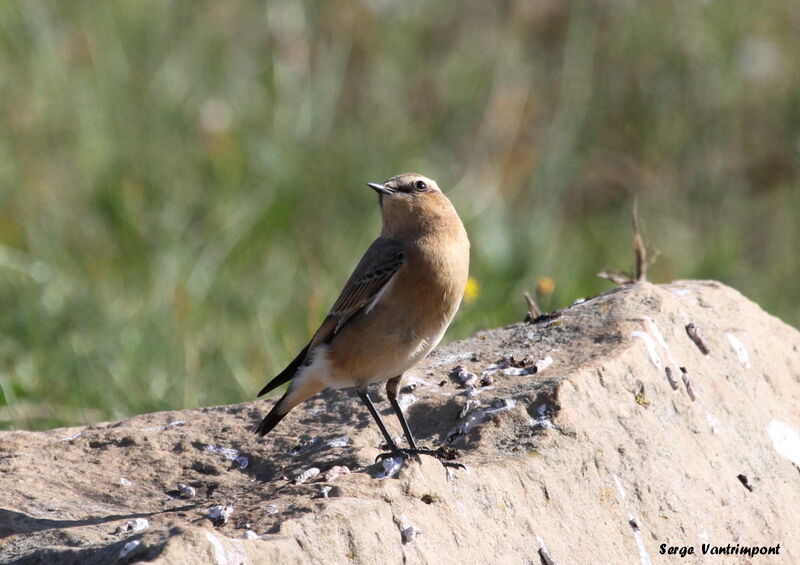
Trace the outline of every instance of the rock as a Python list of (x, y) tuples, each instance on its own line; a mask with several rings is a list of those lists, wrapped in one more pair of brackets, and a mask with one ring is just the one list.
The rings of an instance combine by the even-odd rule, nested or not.
[(235, 509), (231, 506), (215, 505), (208, 509), (206, 516), (209, 519), (216, 525), (225, 525)]
[[(442, 347), (411, 373), (441, 385), (417, 387), (407, 415), (420, 445), (456, 447), (467, 470), (446, 468), (429, 456), (402, 462), (393, 478), (376, 478), (384, 467), (375, 463), (382, 437), (352, 391), (326, 391), (292, 412), (265, 440), (251, 432), (273, 401), (141, 415), (123, 421), (42, 432), (1, 432), (0, 442), (0, 563), (289, 563), (474, 563), (507, 561), (518, 563), (673, 563), (681, 547), (722, 546), (781, 546), (779, 555), (764, 556), (764, 563), (800, 563), (796, 532), (800, 531), (800, 410), (800, 334), (730, 289), (716, 282), (682, 281), (659, 286), (643, 283), (624, 286), (586, 300), (536, 324), (517, 324)], [(455, 364), (478, 376), (497, 358), (527, 360), (526, 368), (546, 359), (546, 367), (516, 375), (493, 369), (491, 385), (468, 392), (446, 377)], [(309, 469), (331, 469), (348, 467), (329, 485), (291, 480)], [(236, 508), (227, 520), (203, 520), (213, 506)], [(710, 557), (730, 564), (756, 561), (742, 554)], [(193, 485), (193, 498), (183, 499), (177, 485)], [(393, 433), (401, 433), (396, 420), (385, 418)], [(385, 401), (378, 408), (389, 415)]]
[(182, 483), (177, 484), (177, 488), (182, 498), (189, 499), (196, 497), (196, 489), (189, 485)]
[(339, 476), (344, 474), (348, 474), (351, 472), (347, 466), (333, 466), (324, 473), (324, 479), (326, 482), (330, 482), (334, 480)]
[(294, 484), (298, 485), (302, 484), (315, 477), (320, 473), (320, 468), (313, 467), (305, 470), (296, 477), (293, 481)]

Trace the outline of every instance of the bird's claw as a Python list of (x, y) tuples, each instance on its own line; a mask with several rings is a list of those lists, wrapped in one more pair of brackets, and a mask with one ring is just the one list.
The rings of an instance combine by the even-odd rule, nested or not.
[(452, 461), (459, 457), (459, 453), (456, 449), (450, 448), (440, 447), (435, 450), (424, 448), (398, 448), (389, 452), (379, 454), (374, 461), (378, 462), (399, 456), (406, 460), (413, 455), (427, 455), (436, 458), (442, 465), (446, 467), (466, 469), (465, 465)]

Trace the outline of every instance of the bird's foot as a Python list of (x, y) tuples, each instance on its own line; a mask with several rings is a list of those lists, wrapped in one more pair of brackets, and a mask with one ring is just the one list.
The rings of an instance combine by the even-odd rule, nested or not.
[(453, 461), (458, 458), (459, 454), (458, 450), (452, 448), (440, 447), (435, 450), (424, 448), (398, 448), (389, 452), (379, 454), (376, 458), (376, 462), (385, 460), (390, 458), (401, 457), (406, 460), (413, 455), (427, 455), (436, 458), (442, 465), (446, 467), (466, 469), (465, 465)]

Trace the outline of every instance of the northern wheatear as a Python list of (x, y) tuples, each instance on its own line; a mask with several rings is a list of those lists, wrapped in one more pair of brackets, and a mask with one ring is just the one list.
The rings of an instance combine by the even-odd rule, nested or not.
[[(255, 430), (260, 436), (266, 435), (298, 404), (327, 387), (339, 388), (354, 387), (383, 434), (392, 455), (427, 454), (443, 458), (443, 451), (418, 448), (397, 400), (402, 374), (424, 358), (439, 342), (459, 307), (467, 283), (469, 262), (469, 240), (456, 210), (434, 181), (421, 175), (408, 173), (394, 176), (383, 184), (367, 183), (378, 193), (382, 216), (382, 231), (363, 256), (325, 319), (308, 344), (289, 365), (260, 391), (259, 397), (290, 381), (289, 388)], [(400, 449), (387, 431), (368, 395), (368, 384), (386, 381), (387, 396), (401, 424), (411, 449)]]

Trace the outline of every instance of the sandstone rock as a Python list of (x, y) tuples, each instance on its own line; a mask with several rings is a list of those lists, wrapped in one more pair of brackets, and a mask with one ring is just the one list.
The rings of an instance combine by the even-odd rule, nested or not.
[[(298, 563), (559, 563), (674, 563), (680, 556), (660, 553), (661, 545), (694, 547), (696, 560), (702, 545), (780, 546), (780, 554), (753, 558), (743, 555), (701, 556), (699, 563), (800, 563), (800, 438), (800, 333), (771, 316), (733, 290), (713, 282), (684, 281), (658, 286), (643, 283), (617, 288), (535, 324), (516, 324), (443, 347), (410, 374), (412, 385), (403, 391), (411, 425), (423, 445), (457, 447), (466, 470), (446, 469), (429, 457), (406, 462), (394, 478), (375, 478), (383, 468), (374, 463), (382, 437), (352, 391), (328, 391), (295, 410), (263, 441), (251, 432), (272, 401), (141, 415), (124, 421), (43, 432), (0, 432), (0, 563)], [(490, 384), (463, 389), (446, 377), (458, 365)], [(207, 517), (214, 506), (234, 508), (226, 521)], [(339, 465), (351, 470), (326, 483), (327, 472)], [(312, 467), (321, 471), (298, 485), (293, 479)], [(195, 489), (190, 499), (175, 487), (180, 484)], [(400, 435), (399, 425), (389, 416), (386, 421)], [(709, 349), (705, 356), (695, 339)]]

